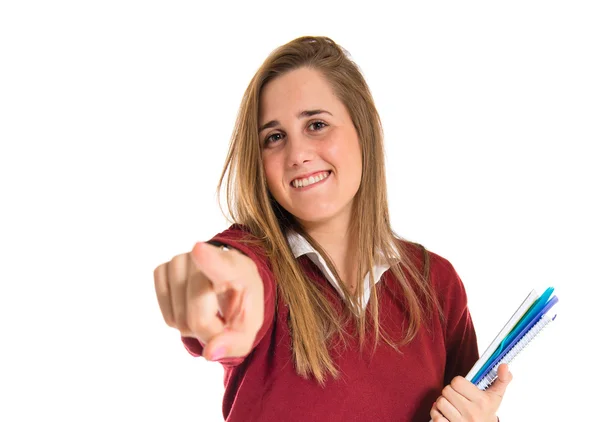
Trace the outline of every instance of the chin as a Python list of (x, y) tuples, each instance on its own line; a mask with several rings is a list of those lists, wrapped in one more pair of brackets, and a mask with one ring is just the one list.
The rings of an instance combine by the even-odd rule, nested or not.
[(299, 221), (309, 223), (323, 223), (332, 219), (342, 210), (331, 211), (333, 210), (311, 209), (303, 209), (301, 210), (292, 210), (291, 212)]

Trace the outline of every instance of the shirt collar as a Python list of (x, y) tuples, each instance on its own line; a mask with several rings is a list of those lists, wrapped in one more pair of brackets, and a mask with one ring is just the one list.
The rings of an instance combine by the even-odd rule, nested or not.
[[(335, 288), (338, 293), (342, 296), (342, 291), (331, 271), (323, 258), (302, 235), (291, 229), (287, 235), (287, 239), (293, 254), (296, 259), (305, 254), (323, 273), (331, 285)], [(385, 260), (381, 251), (376, 254), (376, 262), (372, 270), (374, 278), (374, 283), (377, 284), (383, 275), (390, 267), (389, 260)], [(370, 296), (369, 275), (367, 274), (364, 280), (364, 290), (363, 305), (366, 306)]]

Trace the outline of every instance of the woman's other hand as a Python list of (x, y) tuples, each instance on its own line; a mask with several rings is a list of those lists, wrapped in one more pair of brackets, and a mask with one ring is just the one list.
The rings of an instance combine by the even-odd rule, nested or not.
[(497, 418), (496, 414), (508, 385), (512, 379), (512, 375), (509, 371), (507, 364), (501, 364), (498, 369), (498, 377), (492, 385), (487, 390), (483, 391), (479, 390), (475, 385), (463, 377), (457, 376), (442, 390), (442, 394), (435, 402), (430, 413), (433, 422), (496, 422)]

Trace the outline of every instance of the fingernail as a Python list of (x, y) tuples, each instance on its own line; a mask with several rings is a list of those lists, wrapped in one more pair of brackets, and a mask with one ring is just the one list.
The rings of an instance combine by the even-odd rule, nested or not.
[(195, 243), (193, 248), (192, 249), (192, 253), (191, 255), (193, 256), (199, 252), (201, 252), (202, 248), (202, 243), (200, 242), (196, 242), (198, 243)]
[(213, 361), (221, 359), (225, 354), (225, 348), (221, 346), (216, 348), (211, 357), (212, 362)]

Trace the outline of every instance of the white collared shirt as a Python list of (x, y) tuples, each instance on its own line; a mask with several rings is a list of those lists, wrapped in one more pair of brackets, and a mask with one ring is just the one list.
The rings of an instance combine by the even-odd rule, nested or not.
[[(290, 231), (287, 236), (287, 239), (295, 258), (305, 255), (320, 269), (330, 283), (343, 298), (342, 290), (322, 256), (317, 252), (303, 236), (294, 231)], [(374, 283), (377, 284), (383, 275), (390, 267), (389, 263), (385, 260), (381, 259), (374, 266), (372, 270), (374, 278)], [(366, 307), (370, 296), (369, 274), (367, 273), (364, 280), (364, 286), (363, 307)]]

